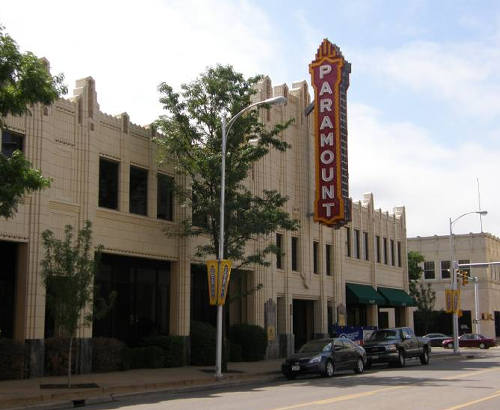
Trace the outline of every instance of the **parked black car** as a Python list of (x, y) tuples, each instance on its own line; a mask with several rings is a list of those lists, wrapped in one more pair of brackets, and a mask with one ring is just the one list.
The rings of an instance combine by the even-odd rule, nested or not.
[(407, 358), (420, 358), (421, 363), (425, 365), (429, 363), (431, 350), (430, 340), (415, 336), (411, 328), (404, 327), (402, 328), (382, 329), (374, 331), (364, 344), (367, 356), (366, 368), (370, 367), (372, 363), (386, 363), (395, 364), (401, 367), (405, 366)]
[(363, 348), (355, 344), (350, 340), (346, 338), (328, 338), (313, 340), (303, 345), (297, 353), (288, 357), (282, 365), (282, 373), (289, 379), (293, 379), (299, 374), (318, 373), (325, 377), (332, 377), (336, 370), (347, 369), (352, 369), (357, 373), (363, 373), (366, 361), (366, 354)]
[(431, 346), (436, 347), (441, 347), (443, 341), (451, 338), (451, 336), (448, 336), (442, 333), (430, 333), (425, 335), (422, 337), (429, 339), (430, 341)]

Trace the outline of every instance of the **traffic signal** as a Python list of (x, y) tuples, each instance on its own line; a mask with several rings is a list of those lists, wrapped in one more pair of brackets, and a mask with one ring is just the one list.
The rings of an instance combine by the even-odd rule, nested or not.
[(462, 282), (463, 286), (467, 285), (469, 281), (469, 272), (467, 271), (460, 271), (460, 273), (462, 277)]

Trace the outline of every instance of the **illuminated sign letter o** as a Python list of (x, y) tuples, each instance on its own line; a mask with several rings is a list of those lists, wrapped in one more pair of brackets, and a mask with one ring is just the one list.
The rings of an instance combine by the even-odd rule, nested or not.
[(334, 154), (332, 151), (328, 150), (322, 152), (320, 158), (322, 163), (325, 164), (329, 164), (333, 162), (334, 160)]

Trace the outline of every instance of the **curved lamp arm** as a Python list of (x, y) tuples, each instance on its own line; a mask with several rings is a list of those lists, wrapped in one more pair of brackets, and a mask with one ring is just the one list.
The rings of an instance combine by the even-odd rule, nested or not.
[(473, 211), (465, 213), (459, 216), (453, 220), (452, 221), (450, 217), (450, 225), (451, 225), (461, 218), (467, 215), (472, 214), (478, 214), (482, 216), (487, 215), (488, 212), (484, 210), (480, 211)]
[(227, 124), (225, 132), (226, 136), (227, 135), (235, 121), (244, 113), (260, 105), (269, 104), (273, 105), (277, 104), (281, 105), (287, 103), (287, 98), (283, 96), (274, 97), (258, 102), (254, 103), (244, 108), (231, 118)]

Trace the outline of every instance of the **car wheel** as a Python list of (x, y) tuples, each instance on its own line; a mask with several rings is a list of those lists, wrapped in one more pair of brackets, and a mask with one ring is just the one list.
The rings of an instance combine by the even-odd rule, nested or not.
[(481, 342), (479, 345), (480, 350), (481, 349), (485, 349), (486, 347), (486, 345), (485, 344)]
[(291, 371), (289, 372), (287, 372), (286, 375), (285, 375), (288, 380), (294, 380), (296, 378), (297, 374)]
[(420, 354), (420, 361), (422, 365), (426, 365), (429, 363), (430, 359), (430, 357), (428, 349), (425, 348), (422, 354), (421, 356)]
[(399, 351), (398, 360), (398, 367), (402, 368), (405, 367), (406, 361), (406, 359), (405, 354), (403, 350), (401, 350)]
[(333, 362), (330, 360), (329, 359), (326, 363), (324, 372), (322, 374), (323, 377), (332, 377), (334, 374), (335, 370)]
[(356, 365), (356, 367), (354, 369), (355, 373), (359, 374), (363, 373), (364, 369), (364, 365), (363, 360), (362, 358), (358, 358)]
[(452, 344), (451, 342), (447, 344), (447, 348), (452, 349), (453, 347), (453, 342)]

